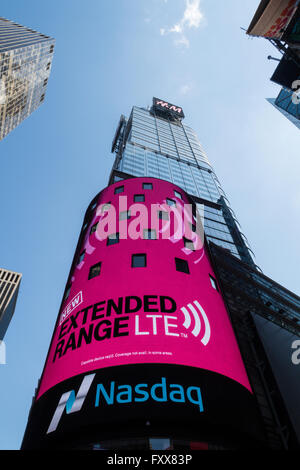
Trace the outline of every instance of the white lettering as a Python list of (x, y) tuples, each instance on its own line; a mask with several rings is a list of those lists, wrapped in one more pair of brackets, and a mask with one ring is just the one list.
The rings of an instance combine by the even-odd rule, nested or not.
[(165, 334), (169, 336), (179, 336), (179, 334), (177, 333), (171, 333), (169, 330), (169, 328), (177, 328), (178, 325), (173, 323), (174, 324), (169, 323), (168, 320), (168, 319), (173, 320), (177, 320), (177, 317), (171, 316), (166, 316), (168, 315), (164, 316)]
[(295, 340), (292, 344), (291, 348), (296, 350), (292, 353), (292, 355), (291, 360), (292, 358), (292, 363), (295, 365), (299, 365), (300, 363), (300, 340)]
[(136, 315), (135, 320), (135, 335), (147, 335), (150, 333), (148, 332), (143, 332), (139, 331), (139, 315)]

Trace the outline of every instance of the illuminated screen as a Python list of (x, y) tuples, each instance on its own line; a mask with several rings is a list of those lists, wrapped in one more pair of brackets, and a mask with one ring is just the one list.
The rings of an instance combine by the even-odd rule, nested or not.
[[(181, 189), (168, 182), (151, 178), (134, 178), (112, 185), (101, 192), (78, 250), (67, 293), (59, 314), (45, 366), (37, 398), (41, 397), (46, 391), (68, 378), (100, 369), (135, 364), (167, 364), (189, 366), (215, 372), (233, 380), (251, 390), (233, 330), (205, 247), (200, 243), (199, 226), (183, 236), (166, 236), (175, 212), (190, 202)], [(189, 212), (186, 225), (192, 227), (193, 218)], [(146, 207), (148, 214), (142, 213)]]

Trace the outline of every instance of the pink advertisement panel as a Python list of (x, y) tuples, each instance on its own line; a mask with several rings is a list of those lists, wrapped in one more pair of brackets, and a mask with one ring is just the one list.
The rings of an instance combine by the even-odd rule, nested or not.
[[(198, 223), (196, 233), (193, 228), (195, 221), (192, 215), (188, 212), (187, 232), (179, 237), (165, 236), (175, 211), (190, 203), (183, 190), (172, 184), (155, 178), (133, 178), (110, 186), (101, 192), (77, 255), (78, 261), (72, 273), (69, 294), (63, 303), (57, 321), (38, 392), (38, 398), (56, 384), (76, 375), (103, 368), (133, 364), (152, 363), (175, 364), (205, 369), (231, 378), (251, 391), (246, 373), (232, 327), (208, 256), (202, 242)], [(115, 221), (108, 218), (110, 208), (116, 209)], [(146, 206), (148, 215), (142, 212)], [(102, 233), (110, 235), (109, 240)]]

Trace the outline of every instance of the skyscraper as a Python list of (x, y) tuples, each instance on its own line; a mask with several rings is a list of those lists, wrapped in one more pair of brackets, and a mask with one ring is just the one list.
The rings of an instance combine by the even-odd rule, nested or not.
[(45, 96), (52, 63), (55, 40), (52, 38), (36, 31), (1, 17), (0, 20), (0, 141), (11, 131), (43, 103)]
[(0, 269), (0, 340), (3, 340), (5, 334), (12, 317), (14, 313), (18, 294), (20, 284), (22, 275), (18, 273), (4, 269)]
[(180, 108), (157, 98), (153, 98), (153, 105), (151, 110), (134, 106), (128, 119), (122, 116), (119, 123), (112, 147), (112, 151), (116, 153), (110, 183), (118, 179), (118, 175), (149, 176), (166, 180), (178, 185), (193, 197), (200, 210), (200, 214), (204, 215), (204, 226), (207, 239), (227, 249), (241, 260), (254, 265), (253, 254), (246, 238), (239, 228), (237, 220), (224, 191), (193, 129), (183, 123), (184, 114)]
[[(30, 413), (22, 448), (105, 449), (189, 449), (292, 448), (298, 445), (296, 433), (298, 422), (291, 422), (295, 396), (286, 398), (276, 380), (282, 381), (282, 370), (275, 379), (274, 364), (264, 349), (259, 320), (297, 336), (300, 331), (300, 299), (262, 274), (253, 260), (251, 251), (218, 180), (193, 130), (183, 124), (184, 114), (182, 108), (155, 97), (151, 109), (134, 106), (129, 117), (121, 116), (112, 144), (115, 159), (107, 187), (98, 193), (87, 208), (46, 360)], [(202, 221), (205, 235), (203, 240)]]
[[(276, 448), (288, 448), (290, 444), (287, 435), (297, 433), (300, 443), (300, 408), (297, 401), (297, 394), (300, 390), (300, 382), (296, 366), (291, 363), (292, 343), (300, 337), (300, 301), (299, 297), (265, 276), (256, 264), (251, 250), (218, 179), (206, 156), (195, 132), (183, 122), (184, 114), (181, 108), (154, 97), (151, 110), (134, 106), (128, 119), (121, 115), (112, 148), (116, 156), (109, 182), (112, 183), (130, 175), (139, 176), (143, 174), (171, 181), (187, 191), (200, 209), (206, 238), (209, 243), (212, 257), (215, 261), (215, 267), (239, 342), (240, 347), (247, 359), (248, 373), (251, 377), (251, 383), (259, 404), (270, 446)], [(291, 100), (292, 92), (283, 89), (276, 101), (279, 105)], [(265, 381), (260, 369), (259, 363), (263, 365), (265, 373), (269, 378)], [(296, 113), (298, 106), (294, 104), (289, 104), (290, 112)], [(295, 389), (295, 395), (290, 391)], [(280, 384), (280, 391), (276, 384)]]

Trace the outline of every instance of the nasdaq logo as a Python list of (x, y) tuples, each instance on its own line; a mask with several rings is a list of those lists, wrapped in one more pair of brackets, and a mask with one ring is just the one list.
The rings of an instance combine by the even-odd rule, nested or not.
[[(195, 406), (198, 412), (202, 413), (204, 409), (201, 390), (200, 387), (193, 385), (189, 386), (173, 383), (168, 383), (166, 377), (162, 377), (156, 384), (140, 383), (135, 385), (125, 384), (119, 384), (115, 381), (111, 381), (107, 386), (102, 383), (97, 384), (94, 404), (95, 408), (105, 405), (111, 406), (132, 403), (138, 404), (150, 401), (161, 403), (187, 403)], [(65, 409), (67, 414), (78, 412), (82, 409), (83, 404), (96, 374), (92, 374), (85, 376), (76, 396), (74, 390), (63, 393), (60, 399), (46, 434), (56, 431)]]
[(69, 414), (80, 411), (82, 407), (87, 394), (94, 378), (95, 374), (91, 374), (86, 376), (85, 376), (76, 396), (75, 395), (75, 391), (73, 390), (66, 392), (62, 395), (47, 431), (47, 434), (55, 431), (59, 423), (63, 413), (66, 408), (66, 414)]
[(203, 412), (204, 409), (200, 387), (190, 386), (186, 388), (179, 384), (168, 384), (166, 378), (162, 376), (161, 381), (151, 386), (146, 383), (140, 383), (134, 386), (127, 384), (117, 385), (115, 381), (111, 382), (109, 387), (107, 388), (102, 384), (98, 384), (97, 387), (95, 403), (95, 407), (99, 407), (101, 403), (109, 405), (131, 403), (135, 402), (136, 403), (146, 402), (150, 400), (163, 403), (171, 402), (180, 403), (190, 402), (191, 404), (196, 405), (199, 412)]

